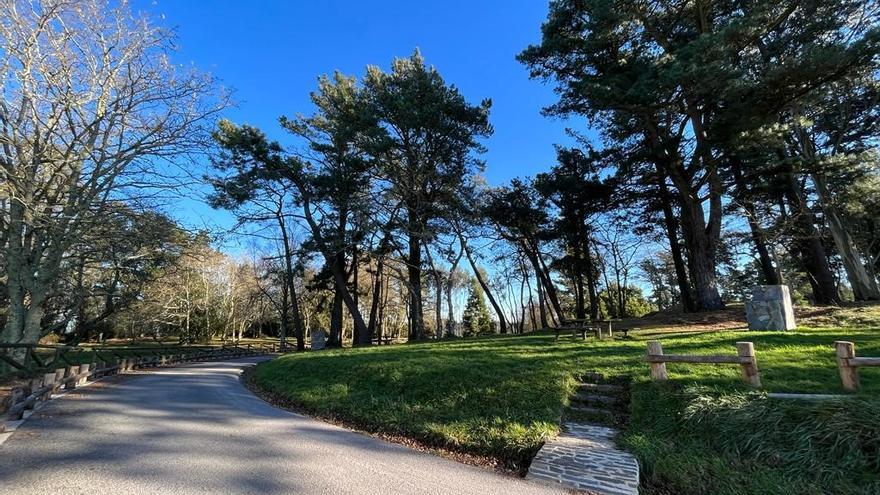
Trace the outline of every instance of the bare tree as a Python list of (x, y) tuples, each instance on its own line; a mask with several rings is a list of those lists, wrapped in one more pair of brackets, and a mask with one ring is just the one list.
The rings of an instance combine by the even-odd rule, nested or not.
[(147, 20), (132, 15), (125, 2), (98, 0), (4, 0), (0, 12), (0, 189), (0, 241), (3, 269), (7, 276), (9, 311), (1, 341), (10, 342), (36, 342), (42, 334), (41, 322), (49, 289), (59, 277), (63, 259), (88, 230), (100, 222), (106, 205), (167, 182), (171, 170), (162, 161), (191, 153), (206, 144), (214, 116), (227, 105), (225, 96), (217, 92), (215, 82), (207, 75), (174, 65), (169, 58), (174, 39), (168, 31), (151, 25)]

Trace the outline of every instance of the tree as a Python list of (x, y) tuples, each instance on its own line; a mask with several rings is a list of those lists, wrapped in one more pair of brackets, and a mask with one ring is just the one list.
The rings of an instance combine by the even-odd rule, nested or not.
[(557, 80), (560, 101), (545, 110), (549, 113), (563, 115), (575, 113), (589, 116), (610, 139), (641, 148), (675, 185), (681, 218), (681, 227), (698, 308), (708, 310), (724, 307), (718, 291), (715, 257), (721, 231), (723, 185), (718, 172), (719, 165), (705, 131), (713, 112), (712, 91), (694, 82), (711, 82), (695, 72), (704, 71), (705, 37), (714, 25), (704, 21), (709, 14), (690, 2), (677, 8), (635, 1), (617, 2), (565, 0), (551, 3), (549, 18), (542, 27), (542, 42), (525, 50), (518, 58), (530, 67), (533, 77)]
[(73, 343), (90, 339), (96, 332), (113, 333), (112, 318), (142, 298), (146, 287), (160, 277), (170, 267), (176, 263), (190, 241), (190, 235), (168, 217), (160, 213), (135, 211), (122, 204), (111, 204), (102, 224), (87, 233), (81, 244), (75, 245), (62, 264), (61, 270), (64, 275), (47, 299), (46, 314), (42, 323), (45, 332), (54, 332)]
[(597, 151), (557, 148), (558, 164), (547, 173), (539, 174), (535, 181), (535, 189), (555, 207), (557, 215), (550, 235), (563, 244), (566, 256), (556, 261), (573, 276), (575, 295), (575, 314), (578, 319), (586, 318), (585, 301), (589, 302), (589, 318), (596, 319), (599, 313), (598, 286), (598, 270), (596, 266), (596, 250), (592, 222), (597, 215), (609, 207), (611, 188), (600, 179), (598, 174), (601, 167), (601, 157)]
[(478, 140), (493, 133), (488, 118), (491, 100), (484, 100), (478, 105), (469, 104), (455, 86), (447, 85), (436, 68), (426, 66), (423, 58), (417, 50), (411, 57), (393, 60), (391, 71), (387, 73), (374, 66), (368, 68), (364, 83), (364, 89), (374, 116), (384, 132), (371, 141), (371, 153), (377, 158), (382, 177), (390, 183), (389, 196), (402, 204), (403, 216), (402, 225), (407, 247), (406, 264), (410, 297), (411, 339), (421, 339), (426, 337), (422, 295), (423, 245), (434, 236), (432, 223), (470, 175), (483, 165), (473, 155), (484, 150)]
[(490, 333), (492, 329), (491, 322), (487, 306), (483, 297), (483, 293), (482, 289), (475, 278), (472, 278), (470, 284), (470, 290), (466, 306), (463, 313), (462, 318), (463, 336), (472, 336)]
[[(601, 314), (615, 318), (628, 318), (632, 317), (637, 318), (643, 316), (655, 309), (644, 296), (640, 287), (631, 285), (624, 287), (619, 287), (613, 284), (599, 292), (598, 297), (601, 303)], [(625, 302), (621, 305), (621, 299)]]
[[(344, 294), (349, 289), (345, 286), (350, 277), (346, 270), (350, 259), (352, 270), (357, 271), (358, 245), (366, 236), (366, 222), (356, 221), (370, 215), (371, 199), (376, 192), (371, 189), (373, 162), (364, 149), (364, 142), (377, 132), (375, 117), (366, 105), (365, 97), (353, 78), (346, 77), (337, 72), (332, 79), (325, 76), (319, 78), (319, 89), (310, 96), (317, 112), (309, 117), (301, 116), (291, 119), (282, 116), (281, 123), (286, 129), (306, 142), (308, 148), (299, 155), (310, 170), (308, 177), (300, 173), (301, 193), (319, 208), (320, 215), (315, 228), (319, 229), (321, 241), (313, 235), (313, 240), (322, 252), (333, 253), (328, 267), (334, 284), (334, 297), (329, 345), (341, 347), (342, 314)], [(353, 341), (355, 345), (370, 345), (371, 337), (367, 326), (360, 324), (363, 319), (356, 304), (351, 310), (355, 321)]]
[(563, 312), (552, 276), (544, 260), (541, 243), (547, 241), (546, 234), (550, 226), (550, 220), (546, 202), (530, 183), (515, 178), (508, 186), (497, 188), (489, 191), (488, 196), (483, 213), (494, 226), (498, 235), (514, 245), (521, 251), (532, 266), (538, 283), (539, 310), (542, 328), (548, 327), (545, 301), (545, 294), (551, 308), (550, 319), (555, 315), (557, 319), (563, 318)]
[(671, 309), (681, 304), (681, 295), (678, 289), (675, 270), (671, 254), (667, 252), (659, 252), (652, 258), (646, 258), (641, 261), (639, 266), (646, 280), (651, 287), (650, 300), (661, 311)]
[(215, 190), (208, 201), (213, 207), (227, 209), (236, 214), (239, 224), (254, 223), (265, 225), (267, 221), (277, 234), (276, 242), (280, 247), (283, 278), (280, 307), (281, 332), (279, 336), (280, 344), (283, 348), (289, 335), (288, 327), (292, 318), (297, 350), (305, 350), (304, 328), (294, 279), (295, 275), (294, 250), (290, 209), (298, 200), (298, 190), (285, 179), (281, 170), (284, 165), (278, 145), (267, 142), (264, 135), (257, 130), (249, 127), (238, 127), (223, 119), (213, 135), (220, 148), (212, 160), (214, 168), (221, 175), (206, 178)]
[(36, 342), (45, 330), (41, 326), (50, 289), (59, 282), (64, 258), (93, 229), (102, 223), (110, 202), (126, 200), (164, 184), (158, 171), (167, 175), (169, 168), (160, 166), (162, 159), (178, 158), (206, 147), (213, 117), (227, 105), (224, 97), (216, 92), (213, 80), (202, 73), (183, 70), (171, 61), (172, 34), (130, 14), (126, 5), (100, 0), (73, 1), (6, 1), (0, 15), (0, 65), (3, 69), (0, 132), (0, 236), (3, 270), (6, 274), (9, 310), (2, 336), (4, 342)]

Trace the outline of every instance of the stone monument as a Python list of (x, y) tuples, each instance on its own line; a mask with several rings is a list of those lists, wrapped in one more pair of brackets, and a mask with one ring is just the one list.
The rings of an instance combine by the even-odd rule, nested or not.
[(774, 330), (779, 331), (792, 330), (796, 328), (794, 313), (788, 286), (784, 285), (762, 285), (752, 287), (752, 298), (745, 306), (747, 319), (750, 330)]
[(311, 350), (320, 350), (325, 348), (325, 333), (323, 329), (312, 329), (311, 332)]

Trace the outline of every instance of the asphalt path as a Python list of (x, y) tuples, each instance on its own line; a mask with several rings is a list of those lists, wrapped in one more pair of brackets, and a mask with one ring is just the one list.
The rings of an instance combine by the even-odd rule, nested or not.
[(208, 493), (351, 494), (471, 494), (530, 495), (560, 493), (564, 491), (454, 461), (368, 436), (270, 406), (243, 387), (239, 379), (242, 369), (260, 360), (259, 358), (193, 364), (130, 376), (109, 379), (49, 401), (26, 421), (0, 447), (0, 494), (197, 494)]

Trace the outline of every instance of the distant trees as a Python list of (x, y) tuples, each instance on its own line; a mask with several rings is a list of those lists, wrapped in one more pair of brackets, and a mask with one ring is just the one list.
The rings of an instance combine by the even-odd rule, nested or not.
[(208, 237), (197, 235), (188, 240), (175, 263), (166, 267), (161, 275), (145, 286), (137, 302), (119, 317), (114, 333), (116, 337), (137, 337), (142, 335), (159, 339), (175, 337), (182, 343), (196, 343), (211, 340), (236, 341), (248, 334), (253, 337), (263, 333), (273, 334), (271, 322), (275, 320), (268, 296), (261, 288), (258, 272), (251, 261), (234, 259), (210, 247)]
[(62, 265), (62, 272), (66, 275), (51, 289), (43, 324), (43, 333), (51, 332), (62, 334), (65, 340), (72, 343), (89, 340), (103, 333), (107, 336), (113, 333), (115, 320), (119, 314), (138, 304), (148, 286), (179, 261), (189, 241), (189, 235), (167, 216), (154, 212), (139, 212), (117, 203), (108, 206), (108, 211), (102, 224), (89, 231), (81, 244), (76, 245)]
[(259, 130), (247, 126), (238, 127), (223, 119), (213, 135), (220, 148), (213, 160), (214, 167), (221, 174), (207, 179), (214, 189), (214, 193), (209, 198), (209, 203), (216, 208), (224, 208), (235, 213), (240, 224), (257, 225), (258, 233), (275, 233), (274, 240), (279, 252), (278, 260), (282, 275), (281, 295), (279, 304), (281, 329), (280, 342), (284, 348), (289, 332), (289, 327), (292, 322), (298, 350), (303, 350), (305, 345), (302, 316), (298, 308), (298, 297), (294, 279), (296, 247), (293, 242), (290, 206), (300, 201), (297, 188), (286, 179), (286, 162), (280, 155), (280, 147), (275, 143), (269, 143)]
[(126, 7), (101, 0), (66, 1), (5, 1), (0, 17), (0, 55), (2, 104), (0, 108), (0, 257), (4, 279), (5, 323), (0, 341), (34, 343), (58, 321), (47, 321), (54, 291), (66, 277), (76, 277), (76, 263), (68, 263), (91, 234), (97, 233), (119, 210), (112, 205), (122, 202), (134, 207), (134, 199), (144, 200), (167, 182), (170, 174), (159, 162), (204, 148), (214, 116), (226, 106), (211, 77), (175, 65), (168, 57), (173, 36), (168, 31), (151, 26), (146, 20), (132, 16)]
[[(323, 262), (315, 284), (329, 279), (332, 295), (329, 345), (342, 344), (343, 318), (351, 318), (355, 345), (369, 344), (380, 325), (387, 269), (406, 287), (409, 339), (426, 338), (424, 292), (431, 288), (422, 281), (427, 263), (433, 265), (434, 241), (445, 232), (442, 226), (451, 224), (450, 210), (462, 188), (482, 165), (475, 155), (483, 150), (478, 140), (492, 133), (488, 122), (489, 100), (471, 106), (455, 88), (446, 84), (435, 69), (427, 66), (418, 51), (408, 58), (395, 60), (389, 73), (370, 66), (361, 82), (340, 74), (319, 79), (319, 88), (311, 97), (317, 111), (310, 117), (282, 118), (281, 123), (303, 146), (285, 149), (256, 129), (223, 121), (214, 136), (219, 147), (214, 164), (219, 173), (210, 179), (216, 191), (215, 206), (236, 209), (270, 192), (291, 191), (290, 199), (272, 202), (272, 211), (282, 235), (288, 218), (309, 235), (301, 249), (321, 254)], [(443, 276), (433, 267), (435, 302), (434, 335), (442, 334)], [(360, 292), (372, 292), (367, 318), (363, 317)], [(363, 267), (373, 271), (367, 290), (360, 280)], [(252, 215), (241, 219), (261, 220)], [(300, 313), (294, 303), (290, 311)]]

